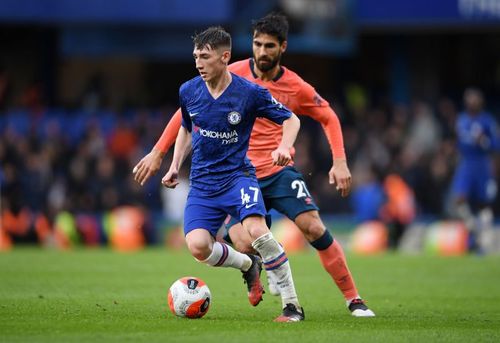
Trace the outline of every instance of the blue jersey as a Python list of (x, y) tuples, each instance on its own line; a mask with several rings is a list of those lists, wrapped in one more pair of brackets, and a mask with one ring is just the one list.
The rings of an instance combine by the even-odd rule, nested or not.
[(232, 182), (242, 175), (255, 175), (255, 169), (246, 156), (251, 133), (256, 117), (264, 117), (280, 124), (291, 116), (291, 112), (284, 106), (275, 100), (267, 90), (235, 74), (231, 74), (232, 80), (224, 92), (216, 99), (210, 94), (205, 83), (201, 77), (196, 77), (183, 84), (180, 88), (180, 105), (182, 113), (182, 126), (192, 133), (192, 158), (190, 180), (192, 189), (205, 194), (217, 194), (231, 186)]
[(452, 193), (456, 196), (464, 197), (469, 201), (480, 204), (487, 204), (492, 202), (496, 196), (497, 190), (496, 182), (493, 175), (491, 163), (489, 156), (491, 152), (498, 148), (498, 139), (496, 123), (493, 117), (487, 113), (483, 112), (473, 116), (466, 113), (461, 113), (457, 120), (456, 127), (458, 146), (461, 156), (461, 160), (455, 171), (452, 183)]
[(461, 113), (457, 119), (456, 130), (459, 150), (464, 160), (478, 161), (479, 160), (486, 160), (491, 151), (497, 149), (498, 142), (496, 122), (490, 114), (482, 112), (474, 116), (466, 113)]

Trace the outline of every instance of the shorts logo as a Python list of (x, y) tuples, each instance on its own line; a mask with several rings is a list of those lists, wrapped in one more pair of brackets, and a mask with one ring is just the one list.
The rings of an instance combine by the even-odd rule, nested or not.
[(235, 125), (239, 124), (241, 121), (241, 114), (235, 111), (233, 111), (228, 114), (228, 120), (230, 124)]

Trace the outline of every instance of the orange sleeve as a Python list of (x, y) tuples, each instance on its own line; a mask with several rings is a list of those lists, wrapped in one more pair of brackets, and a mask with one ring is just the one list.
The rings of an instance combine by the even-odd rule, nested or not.
[(161, 136), (155, 145), (154, 148), (162, 152), (163, 153), (167, 153), (174, 143), (176, 139), (181, 125), (182, 117), (181, 111), (179, 108), (174, 114), (165, 128)]
[(333, 159), (346, 159), (341, 125), (338, 117), (327, 101), (322, 98), (315, 90), (312, 86), (305, 82), (304, 81), (298, 95), (298, 101), (300, 108), (299, 114), (308, 116), (319, 122), (322, 126), (330, 146)]

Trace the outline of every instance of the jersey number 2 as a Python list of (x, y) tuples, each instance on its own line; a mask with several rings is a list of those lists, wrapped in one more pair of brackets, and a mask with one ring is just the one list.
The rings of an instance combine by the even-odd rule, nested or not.
[(291, 187), (293, 190), (298, 189), (297, 192), (297, 198), (307, 197), (311, 197), (311, 196), (308, 190), (304, 181), (300, 180), (295, 180), (291, 183)]

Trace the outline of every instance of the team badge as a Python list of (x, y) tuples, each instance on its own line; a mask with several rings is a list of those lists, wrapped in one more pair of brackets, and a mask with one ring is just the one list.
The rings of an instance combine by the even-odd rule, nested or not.
[(241, 121), (241, 114), (235, 111), (233, 111), (228, 114), (228, 120), (230, 124), (235, 125), (239, 124)]

